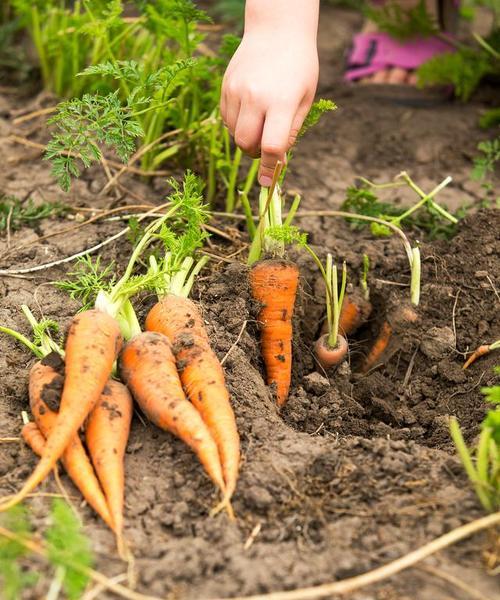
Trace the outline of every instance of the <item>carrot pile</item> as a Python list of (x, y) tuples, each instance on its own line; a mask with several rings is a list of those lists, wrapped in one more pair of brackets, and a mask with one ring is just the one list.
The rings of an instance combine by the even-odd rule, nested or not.
[[(37, 323), (27, 308), (23, 309), (32, 326), (36, 342), (32, 342), (17, 332), (0, 326), (0, 331), (11, 335), (24, 344), (40, 359), (31, 369), (29, 377), (30, 406), (34, 421), (24, 424), (22, 436), (40, 460), (20, 491), (0, 503), (0, 510), (5, 510), (26, 498), (55, 468), (60, 460), (67, 473), (92, 508), (115, 533), (120, 554), (125, 560), (130, 556), (123, 536), (125, 480), (124, 456), (131, 425), (134, 398), (148, 418), (159, 427), (173, 433), (193, 449), (210, 478), (221, 492), (222, 500), (213, 510), (213, 515), (223, 509), (233, 518), (231, 498), (236, 488), (240, 458), (239, 439), (235, 418), (221, 365), (211, 347), (203, 320), (195, 303), (187, 298), (196, 275), (206, 262), (205, 257), (196, 263), (192, 255), (205, 236), (202, 227), (205, 218), (199, 181), (188, 172), (182, 188), (175, 184), (167, 213), (147, 227), (133, 251), (124, 274), (118, 282), (110, 285), (100, 282), (96, 289), (84, 290), (86, 299), (91, 291), (96, 305), (79, 313), (70, 322), (64, 349), (51, 340), (48, 324)], [(130, 299), (137, 293), (155, 288), (159, 301), (151, 310), (146, 320), (146, 331), (142, 332)], [(160, 241), (166, 250), (165, 259), (159, 262), (151, 257), (152, 268), (142, 276), (133, 271), (139, 258), (152, 241)], [(187, 222), (185, 234), (175, 236), (165, 224), (174, 214)], [(78, 433), (83, 427), (85, 434), (85, 446)]]

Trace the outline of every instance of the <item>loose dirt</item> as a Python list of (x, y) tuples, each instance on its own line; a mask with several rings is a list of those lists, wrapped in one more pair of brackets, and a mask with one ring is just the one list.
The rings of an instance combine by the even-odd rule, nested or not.
[[(411, 239), (422, 238), (422, 299), (417, 323), (401, 332), (388, 363), (362, 377), (358, 366), (389, 308), (408, 296), (409, 270), (403, 248), (396, 238), (374, 238), (368, 229), (356, 230), (340, 219), (309, 217), (300, 221), (320, 255), (330, 250), (338, 261), (347, 260), (351, 282), (359, 276), (363, 252), (371, 258), (370, 283), (374, 312), (370, 320), (350, 341), (349, 361), (330, 377), (318, 370), (310, 349), (323, 320), (322, 287), (313, 263), (304, 253), (292, 252), (301, 269), (301, 283), (295, 319), (293, 383), (289, 401), (280, 414), (264, 381), (258, 345), (257, 308), (250, 299), (246, 267), (238, 262), (214, 262), (195, 289), (216, 352), (223, 363), (241, 435), (243, 458), (234, 507), (238, 520), (233, 524), (223, 515), (210, 519), (207, 514), (217, 501), (213, 487), (188, 447), (136, 416), (126, 454), (126, 534), (135, 555), (139, 590), (162, 597), (201, 598), (251, 594), (317, 584), (358, 574), (402, 555), (437, 536), (483, 514), (449, 440), (448, 415), (457, 416), (469, 444), (476, 438), (486, 408), (480, 388), (494, 383), (493, 367), (500, 359), (494, 353), (463, 372), (464, 354), (482, 343), (500, 338), (500, 216), (497, 210), (481, 208), (485, 191), (469, 179), (472, 155), (484, 133), (477, 126), (478, 115), (489, 105), (490, 91), (484, 87), (469, 104), (445, 103), (423, 108), (372, 100), (369, 87), (347, 86), (341, 80), (343, 54), (361, 19), (347, 10), (323, 10), (320, 45), (323, 70), (319, 94), (334, 98), (341, 107), (302, 141), (291, 167), (287, 188), (301, 190), (304, 210), (337, 208), (357, 173), (385, 182), (405, 168), (426, 192), (450, 174), (455, 180), (439, 198), (451, 208), (472, 207), (452, 240), (427, 241), (420, 232), (409, 232)], [(109, 207), (123, 204), (160, 203), (168, 187), (162, 178), (150, 185), (124, 175), (119, 198), (98, 195), (106, 180), (97, 169), (87, 172), (67, 196), (59, 191), (37, 149), (14, 144), (8, 136), (15, 134), (39, 143), (47, 140), (42, 120), (12, 125), (13, 112), (38, 102), (13, 91), (1, 95), (0, 142), (0, 192), (38, 201), (59, 199), (75, 207)], [(37, 238), (73, 224), (88, 213), (81, 209), (67, 218), (45, 220), (32, 229), (24, 228), (0, 239), (0, 268), (24, 268), (62, 258), (105, 239), (124, 226), (117, 222), (98, 223), (40, 242)], [(0, 276), (0, 323), (29, 333), (18, 307), (23, 303), (66, 326), (78, 305), (48, 283), (65, 276), (67, 265), (17, 278)], [(26, 374), (34, 359), (4, 335), (0, 339), (0, 437), (19, 436), (22, 410), (28, 410)], [(485, 558), (495, 552), (493, 535), (483, 534), (463, 542), (426, 562), (448, 574), (456, 576), (490, 599), (498, 596), (498, 580), (486, 573)], [(471, 596), (427, 571), (416, 568), (350, 596), (357, 600), (465, 600)], [(116, 557), (113, 537), (87, 506), (76, 501), (100, 571), (112, 577), (127, 570)], [(0, 444), (0, 496), (16, 491), (35, 465), (35, 457), (22, 443)], [(234, 245), (214, 235), (212, 253), (228, 255), (242, 248), (246, 239), (239, 222), (221, 220), (217, 224), (234, 238)], [(103, 249), (102, 258), (123, 265), (130, 248), (125, 238)], [(36, 527), (46, 526), (49, 501), (42, 496), (29, 501)], [(51, 576), (45, 567), (28, 559), (26, 566), (43, 574), (28, 598), (40, 598)], [(154, 300), (144, 296), (139, 311), (142, 316)], [(78, 497), (69, 480), (62, 478), (68, 492)], [(397, 191), (397, 202), (408, 202), (409, 196)], [(57, 491), (51, 479), (40, 490)]]

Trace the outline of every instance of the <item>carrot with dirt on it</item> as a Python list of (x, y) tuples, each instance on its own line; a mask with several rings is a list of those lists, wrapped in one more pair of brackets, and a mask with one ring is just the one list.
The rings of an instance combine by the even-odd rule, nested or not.
[[(30, 407), (35, 423), (25, 425), (22, 436), (26, 439), (28, 425), (32, 433), (29, 439), (33, 441), (33, 450), (42, 456), (45, 450), (46, 442), (57, 423), (57, 411), (51, 410), (44, 400), (44, 395), (50, 395), (51, 399), (57, 401), (60, 397), (63, 386), (64, 378), (52, 365), (54, 361), (54, 354), (49, 356), (34, 364), (30, 371), (29, 386)], [(61, 461), (68, 475), (88, 503), (101, 517), (111, 529), (115, 529), (113, 521), (104, 495), (91, 463), (77, 433), (67, 446), (61, 457)], [(44, 441), (40, 454), (40, 438), (36, 436), (32, 425), (36, 425)]]
[(317, 360), (323, 369), (327, 370), (339, 365), (343, 362), (347, 355), (348, 349), (347, 341), (344, 336), (339, 333), (340, 315), (343, 304), (346, 285), (347, 274), (345, 261), (343, 264), (342, 273), (342, 278), (339, 292), (338, 286), (337, 267), (333, 263), (332, 255), (328, 252), (327, 256), (325, 269), (317, 257), (316, 260), (322, 274), (325, 283), (326, 291), (326, 306), (328, 330), (316, 341), (314, 349)]
[[(148, 313), (145, 324), (146, 331), (163, 334), (170, 342), (182, 386), (207, 428), (216, 445), (223, 476), (223, 500), (212, 514), (224, 507), (232, 515), (230, 500), (235, 489), (238, 476), (240, 457), (239, 437), (234, 413), (222, 366), (210, 344), (203, 320), (195, 303), (188, 298), (196, 276), (206, 263), (206, 257), (195, 261), (194, 255), (206, 236), (202, 227), (207, 215), (203, 212), (203, 199), (199, 182), (192, 174), (187, 174), (181, 193), (185, 204), (191, 206), (192, 212), (183, 235), (175, 235), (165, 227), (162, 232), (166, 254), (160, 262), (150, 256), (150, 275), (157, 278), (155, 286), (159, 300)], [(214, 466), (211, 470), (212, 479), (220, 486)]]
[[(45, 319), (38, 323), (27, 306), (22, 305), (21, 309), (31, 325), (34, 335), (34, 342), (10, 328), (1, 327), (0, 331), (9, 334), (30, 349), (40, 360), (31, 367), (29, 377), (29, 393), (30, 405), (35, 422), (26, 424), (22, 431), (23, 437), (37, 455), (42, 456), (45, 451), (46, 442), (57, 422), (62, 390), (64, 383), (64, 365), (62, 357), (63, 352), (59, 345), (51, 338), (50, 331), (57, 332), (59, 327), (54, 321)], [(104, 496), (89, 459), (76, 433), (62, 454), (61, 460), (69, 476), (92, 508), (96, 511), (110, 527), (114, 527)]]
[(217, 446), (208, 428), (198, 411), (186, 397), (180, 380), (170, 342), (164, 334), (147, 331), (136, 336), (125, 345), (119, 357), (119, 367), (120, 373), (145, 415), (157, 426), (176, 435), (194, 450), (213, 482), (224, 492), (226, 488)]
[(279, 232), (284, 227), (288, 227), (299, 205), (300, 197), (297, 196), (286, 220), (282, 220), (282, 198), (277, 181), (280, 175), (281, 163), (277, 164), (271, 187), (261, 189), (259, 201), (260, 221), (254, 235), (247, 263), (251, 268), (249, 277), (252, 296), (260, 305), (258, 317), (261, 333), (261, 352), (264, 363), (268, 385), (275, 385), (277, 404), (282, 407), (287, 399), (291, 383), (292, 363), (292, 339), (293, 333), (292, 320), (299, 279), (299, 271), (296, 264), (285, 258), (285, 241)]
[(123, 558), (127, 557), (126, 546), (123, 539), (125, 475), (124, 458), (129, 435), (133, 411), (133, 402), (129, 390), (119, 381), (109, 380), (94, 408), (88, 417), (85, 433), (87, 448), (105, 496), (116, 534), (119, 553)]
[(114, 318), (96, 309), (83, 312), (74, 317), (69, 328), (65, 348), (65, 377), (60, 406), (56, 421), (47, 438), (44, 451), (34, 471), (17, 494), (1, 504), (0, 510), (5, 510), (21, 501), (42, 482), (51, 471), (82, 425), (99, 398), (112, 370), (114, 361), (121, 344), (120, 328)]
[(471, 355), (466, 361), (463, 366), (463, 369), (467, 369), (470, 366), (479, 358), (488, 354), (496, 349), (500, 349), (500, 339), (491, 344), (487, 344), (479, 346)]

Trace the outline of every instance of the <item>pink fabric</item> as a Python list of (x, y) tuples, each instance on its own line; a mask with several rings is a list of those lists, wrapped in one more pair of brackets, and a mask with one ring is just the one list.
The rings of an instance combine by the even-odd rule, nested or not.
[(385, 33), (363, 33), (353, 36), (353, 47), (348, 57), (348, 66), (345, 75), (345, 79), (350, 81), (368, 76), (388, 67), (398, 67), (408, 70), (413, 70), (434, 56), (447, 52), (455, 51), (453, 46), (436, 37), (419, 38), (401, 43), (395, 40)]

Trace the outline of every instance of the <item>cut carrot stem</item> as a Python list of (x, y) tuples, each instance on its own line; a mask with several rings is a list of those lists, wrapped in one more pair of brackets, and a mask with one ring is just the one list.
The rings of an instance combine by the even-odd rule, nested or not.
[[(51, 362), (45, 358), (44, 361), (38, 362), (30, 369), (29, 390), (30, 406), (35, 423), (29, 423), (23, 427), (23, 436), (26, 441), (28, 432), (31, 432), (28, 441), (33, 450), (42, 457), (46, 447), (46, 441), (57, 426), (58, 418), (57, 410), (53, 410), (49, 405), (56, 409), (61, 396), (64, 381), (63, 376), (58, 373), (51, 364), (43, 364)], [(115, 528), (103, 493), (89, 458), (77, 434), (75, 434), (61, 456), (61, 461), (67, 473), (88, 503), (101, 517), (111, 529)], [(39, 429), (40, 436), (35, 434), (33, 424)]]
[(342, 363), (347, 356), (348, 346), (346, 339), (342, 335), (338, 334), (337, 339), (337, 343), (335, 347), (330, 347), (328, 343), (328, 333), (326, 333), (317, 340), (315, 344), (315, 351), (316, 357), (323, 369), (327, 370)]
[(467, 360), (463, 365), (463, 369), (467, 369), (470, 366), (479, 358), (488, 354), (492, 351), (496, 349), (500, 348), (500, 340), (488, 345), (482, 345), (477, 348)]
[[(186, 398), (176, 366), (175, 359), (169, 339), (161, 333), (149, 331), (139, 334), (126, 344), (119, 358), (120, 373), (146, 416), (157, 426), (172, 433), (181, 439), (194, 450), (213, 482), (224, 492), (226, 491), (218, 448), (208, 428), (195, 406)], [(203, 387), (210, 376), (207, 370), (198, 383)]]
[(47, 440), (44, 452), (35, 470), (25, 483), (21, 491), (0, 506), (0, 510), (5, 510), (21, 501), (47, 477), (85, 420), (99, 398), (112, 370), (114, 361), (121, 344), (121, 336), (118, 324), (111, 316), (97, 310), (90, 310), (78, 314), (73, 320), (69, 328), (66, 345), (66, 359), (64, 389), (62, 393), (60, 410), (55, 424)]
[(131, 395), (126, 386), (117, 381), (109, 380), (88, 419), (86, 429), (86, 443), (93, 464), (106, 498), (117, 538), (118, 550), (123, 559), (127, 559), (126, 546), (123, 539), (123, 516), (125, 477), (124, 457), (130, 430), (133, 410), (133, 403)]
[(255, 264), (250, 271), (250, 283), (253, 297), (262, 305), (258, 318), (261, 328), (261, 344), (262, 354), (266, 370), (268, 384), (275, 384), (278, 405), (283, 407), (287, 398), (291, 382), (292, 354), (292, 319), (299, 277), (299, 272), (296, 264), (283, 260), (272, 259), (261, 261)]
[(145, 326), (146, 330), (161, 333), (171, 341), (181, 382), (189, 398), (201, 416), (217, 446), (222, 466), (225, 485), (224, 501), (219, 507), (225, 507), (231, 515), (229, 501), (235, 489), (239, 470), (240, 455), (239, 436), (228, 390), (226, 386), (223, 368), (211, 347), (200, 312), (194, 303), (187, 298), (168, 293), (150, 311), (146, 319)]

